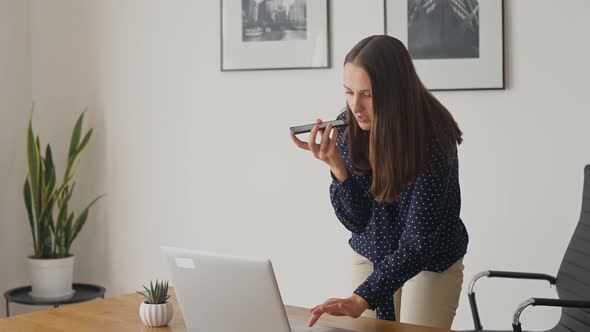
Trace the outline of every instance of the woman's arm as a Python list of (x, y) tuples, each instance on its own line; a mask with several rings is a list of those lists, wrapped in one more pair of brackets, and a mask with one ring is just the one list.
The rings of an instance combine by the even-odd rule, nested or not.
[(363, 191), (350, 175), (342, 182), (339, 181), (331, 171), (332, 183), (330, 186), (330, 199), (336, 215), (342, 224), (350, 231), (354, 233), (363, 233), (371, 217), (373, 204), (370, 193)]
[(364, 298), (369, 304), (370, 310), (379, 307), (391, 301), (394, 292), (398, 289), (407, 281), (425, 269), (429, 262), (434, 250), (437, 245), (442, 224), (442, 215), (446, 206), (451, 172), (451, 168), (438, 157), (439, 161), (436, 167), (437, 171), (435, 176), (429, 169), (417, 178), (414, 185), (410, 206), (406, 217), (404, 229), (396, 250), (374, 266), (374, 271), (363, 284), (358, 287), (354, 293)]
[[(292, 140), (299, 148), (310, 151), (314, 157), (326, 163), (330, 167), (333, 180), (330, 190), (331, 200), (336, 212), (337, 218), (351, 231), (357, 233), (363, 232), (370, 218), (373, 204), (369, 194), (364, 192), (355, 182), (352, 176), (348, 173), (350, 165), (350, 161), (348, 159), (347, 148), (337, 128), (333, 128), (330, 123), (323, 132), (318, 129), (322, 121), (318, 119), (316, 124), (310, 133), (309, 142), (304, 142), (300, 140), (293, 134), (291, 134)], [(321, 143), (317, 145), (316, 140), (318, 133), (321, 135)], [(337, 119), (342, 119), (345, 115), (343, 112)], [(329, 138), (332, 131), (333, 137)]]
[(346, 228), (350, 231), (357, 234), (364, 232), (372, 214), (373, 204), (373, 200), (368, 190), (364, 190), (362, 187), (350, 173), (351, 172), (348, 168), (350, 164), (346, 141), (341, 137), (339, 137), (336, 145), (345, 162), (340, 168), (336, 168), (329, 171), (333, 181), (330, 186), (330, 198), (337, 217)]

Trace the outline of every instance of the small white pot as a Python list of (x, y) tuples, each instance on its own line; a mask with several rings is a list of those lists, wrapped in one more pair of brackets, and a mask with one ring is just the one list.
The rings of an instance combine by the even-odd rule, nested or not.
[(31, 281), (32, 287), (31, 296), (35, 298), (46, 299), (51, 299), (68, 298), (74, 294), (72, 287), (74, 260), (74, 256), (56, 259), (37, 259), (29, 257), (31, 269)]
[(171, 320), (173, 316), (173, 304), (169, 301), (163, 304), (148, 304), (144, 302), (141, 303), (139, 310), (140, 317), (144, 324), (148, 325), (146, 326), (157, 327), (166, 326)]

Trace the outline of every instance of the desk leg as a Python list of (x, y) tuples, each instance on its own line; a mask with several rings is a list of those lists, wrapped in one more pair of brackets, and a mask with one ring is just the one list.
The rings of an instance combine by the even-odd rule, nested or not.
[(6, 300), (6, 317), (8, 318), (10, 316), (9, 307), (9, 302), (10, 301)]

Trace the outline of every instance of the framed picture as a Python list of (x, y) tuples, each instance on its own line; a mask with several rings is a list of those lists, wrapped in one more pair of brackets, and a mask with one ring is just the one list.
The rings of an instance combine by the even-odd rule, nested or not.
[(406, 45), (410, 53), (419, 76), (426, 87), (430, 90), (504, 89), (503, 4), (503, 0), (384, 0), (385, 26), (385, 34), (396, 37)]
[(221, 0), (221, 71), (250, 70), (288, 69), (330, 68), (329, 31), (329, 9), (328, 0)]

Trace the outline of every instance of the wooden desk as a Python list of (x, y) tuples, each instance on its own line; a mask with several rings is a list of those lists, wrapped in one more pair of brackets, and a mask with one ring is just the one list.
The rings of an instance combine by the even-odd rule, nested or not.
[[(60, 308), (15, 316), (5, 319), (0, 319), (0, 331), (55, 332), (72, 331), (89, 332), (131, 331), (186, 332), (187, 330), (179, 307), (173, 291), (171, 291), (172, 301), (175, 307), (174, 317), (169, 326), (162, 328), (151, 328), (144, 325), (139, 318), (139, 305), (142, 299), (140, 295), (134, 294), (64, 306)], [(349, 329), (362, 332), (447, 332), (451, 330), (425, 327), (385, 321), (362, 317), (357, 319), (346, 317), (335, 317), (323, 315), (318, 324)], [(289, 318), (308, 320), (310, 316), (307, 309), (293, 306), (286, 306)]]

